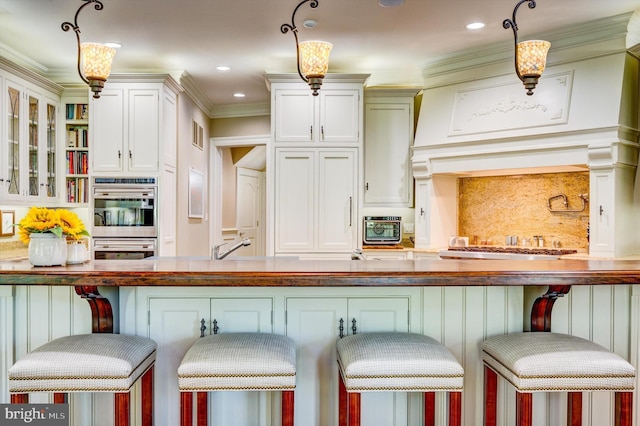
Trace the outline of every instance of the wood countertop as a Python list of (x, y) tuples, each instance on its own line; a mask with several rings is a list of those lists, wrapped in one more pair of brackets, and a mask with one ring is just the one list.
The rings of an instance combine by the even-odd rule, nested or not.
[(84, 264), (55, 267), (33, 267), (27, 260), (13, 261), (0, 261), (0, 285), (107, 286), (198, 286), (299, 287), (365, 286), (480, 286), (525, 285), (595, 285), (640, 284), (640, 261), (631, 260), (433, 260), (362, 261), (336, 260), (280, 260), (276, 258), (264, 260), (191, 260), (179, 259), (135, 260), (103, 260), (91, 261)]

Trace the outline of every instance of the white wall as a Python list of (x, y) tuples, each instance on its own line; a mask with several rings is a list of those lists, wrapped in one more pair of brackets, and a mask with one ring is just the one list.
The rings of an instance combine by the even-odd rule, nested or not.
[[(209, 135), (209, 120), (205, 113), (184, 93), (178, 96), (178, 165), (177, 169), (178, 179), (176, 206), (177, 214), (177, 256), (210, 256), (209, 231), (209, 224), (211, 219), (209, 215), (209, 191), (208, 187), (209, 163)], [(204, 205), (205, 213), (204, 218), (188, 218), (188, 203), (189, 173), (190, 167), (204, 173), (205, 195)], [(192, 123), (193, 119), (204, 128), (204, 146), (202, 150), (192, 144)]]

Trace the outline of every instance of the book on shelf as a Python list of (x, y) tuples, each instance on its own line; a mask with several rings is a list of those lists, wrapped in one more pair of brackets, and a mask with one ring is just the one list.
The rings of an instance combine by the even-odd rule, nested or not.
[(88, 104), (84, 103), (78, 104), (66, 104), (66, 120), (88, 120)]
[(88, 148), (88, 127), (69, 127), (67, 130), (68, 147), (75, 148)]

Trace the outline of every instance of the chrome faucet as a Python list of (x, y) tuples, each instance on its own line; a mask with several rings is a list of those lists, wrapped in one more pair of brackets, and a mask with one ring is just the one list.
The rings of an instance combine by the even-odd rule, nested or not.
[(246, 238), (241, 241), (235, 244), (225, 252), (220, 253), (219, 248), (228, 243), (219, 244), (213, 247), (213, 259), (218, 260), (224, 259), (227, 256), (238, 249), (244, 246), (249, 246), (251, 243), (250, 239)]
[(366, 260), (366, 258), (363, 253), (362, 249), (354, 249), (351, 254), (351, 260)]

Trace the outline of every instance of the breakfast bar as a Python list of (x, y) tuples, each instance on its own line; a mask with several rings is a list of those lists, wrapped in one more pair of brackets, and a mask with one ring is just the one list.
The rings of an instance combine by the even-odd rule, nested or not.
[[(488, 337), (527, 330), (553, 331), (587, 338), (628, 360), (637, 370), (640, 348), (640, 260), (556, 260), (552, 261), (456, 260), (376, 261), (290, 260), (274, 258), (260, 260), (230, 260), (214, 261), (177, 258), (136, 261), (95, 261), (63, 267), (34, 268), (26, 261), (0, 261), (1, 400), (7, 403), (6, 371), (19, 356), (54, 338), (65, 335), (95, 332), (112, 332), (149, 337), (159, 344), (155, 372), (155, 425), (178, 425), (179, 405), (176, 370), (188, 347), (203, 334), (210, 334), (215, 326), (222, 332), (255, 331), (288, 335), (298, 346), (298, 374), (296, 390), (296, 425), (337, 425), (337, 369), (334, 343), (342, 335), (374, 331), (403, 331), (429, 335), (447, 347), (465, 368), (462, 425), (483, 425), (483, 369), (479, 346)], [(279, 416), (279, 399), (266, 392), (249, 393), (217, 392), (210, 400), (213, 405), (212, 425), (253, 424), (266, 416), (275, 425)], [(395, 393), (363, 393), (363, 425), (413, 425), (420, 419), (420, 399), (411, 394)], [(554, 394), (535, 400), (534, 425), (552, 425), (566, 422), (566, 399)], [(72, 405), (93, 404), (92, 419), (76, 410), (71, 424), (102, 424), (111, 414), (109, 395), (75, 396)], [(585, 424), (609, 424), (614, 404), (609, 394), (596, 392), (584, 397)], [(515, 407), (513, 392), (501, 384), (498, 393), (499, 418), (508, 425)], [(635, 392), (633, 418), (638, 423), (638, 396)], [(445, 414), (438, 415), (436, 424), (445, 425)], [(445, 408), (445, 402), (438, 397), (437, 404)]]

